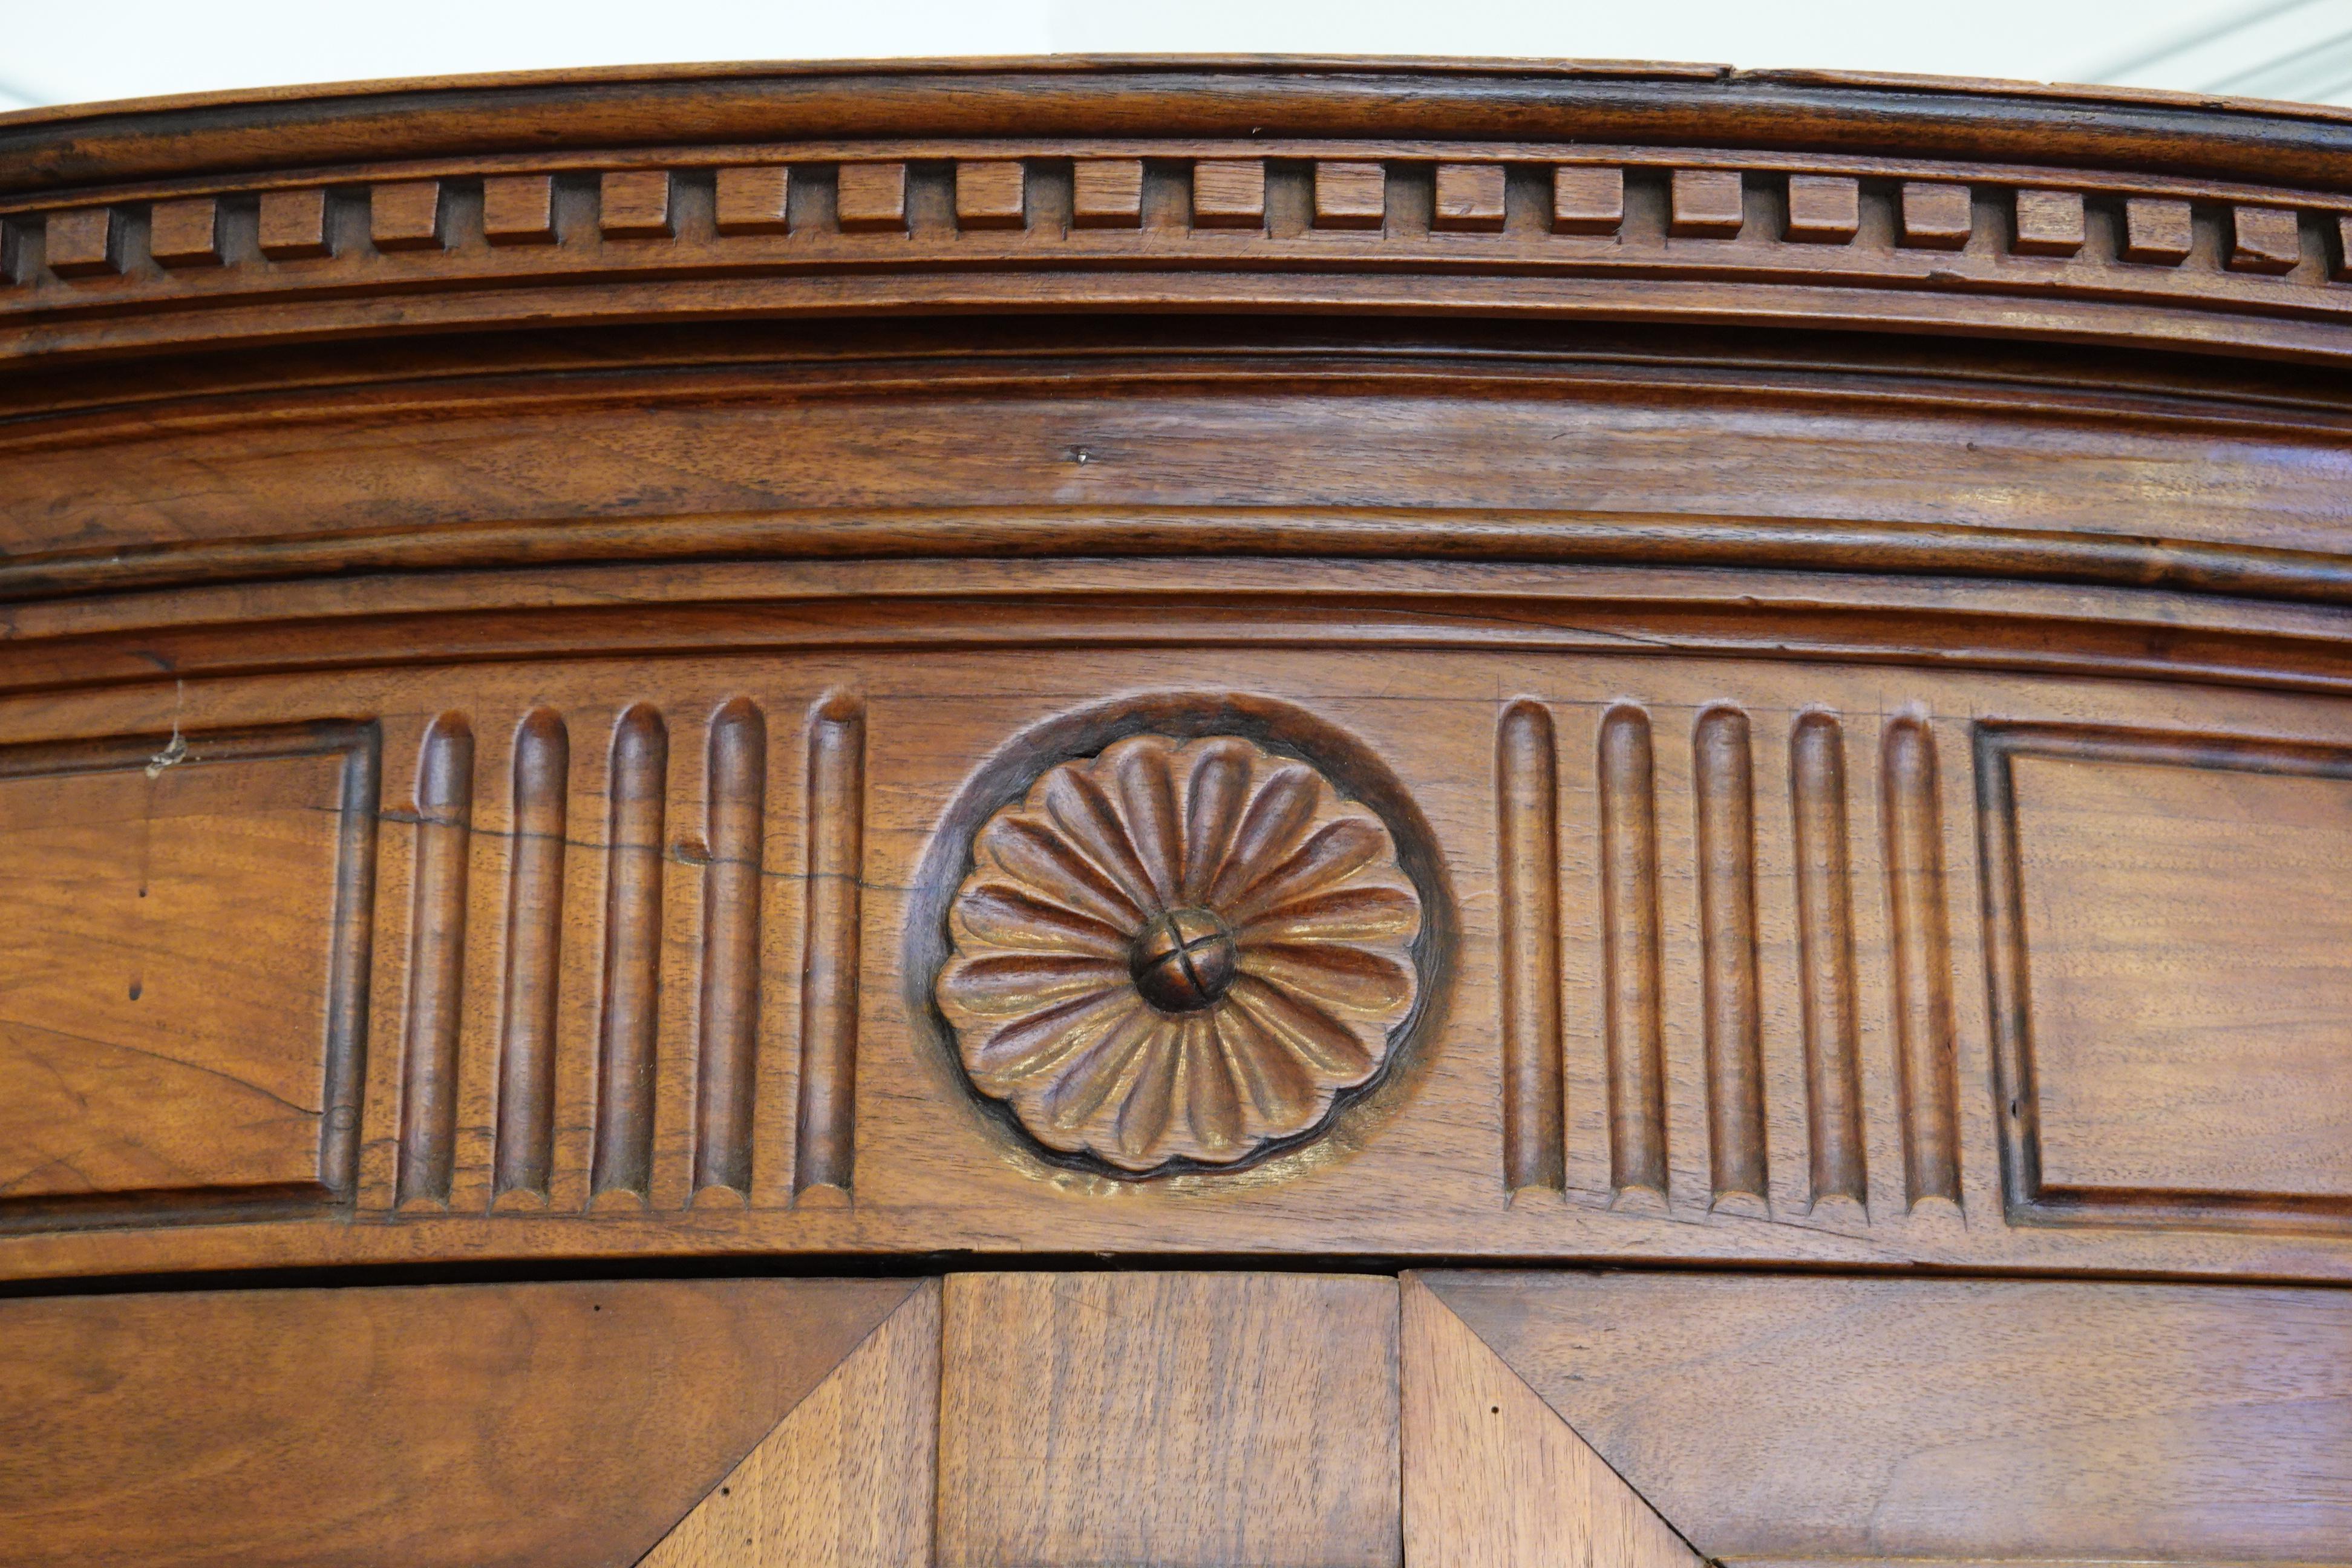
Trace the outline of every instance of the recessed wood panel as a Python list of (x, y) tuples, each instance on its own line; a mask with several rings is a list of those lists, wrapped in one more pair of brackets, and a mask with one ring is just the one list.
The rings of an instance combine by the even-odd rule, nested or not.
[(2352, 1211), (2352, 751), (2189, 735), (2065, 729), (1990, 729), (1981, 740), (1995, 841), (1987, 858), (2007, 895), (1994, 910), (2010, 1049), (2004, 1054), (2012, 1201), (2060, 1216), (2131, 1218), (2132, 1211), (2242, 1218), (2259, 1213), (2333, 1224)]
[(0, 1301), (0, 1568), (68, 1563), (260, 1567), (629, 1568), (918, 1288), (904, 1280), (644, 1280), (640, 1281), (116, 1295)]
[(116, 1217), (177, 1217), (227, 1205), (324, 1201), (349, 1188), (356, 1118), (354, 1001), (365, 956), (363, 897), (372, 833), (373, 732), (347, 725), (0, 750), (0, 882), (10, 906), (0, 937), (0, 1225), (79, 1224)]
[(1353, 1568), (1400, 1562), (1398, 1293), (1385, 1278), (1148, 1273), (954, 1275), (947, 1280), (942, 1336), (937, 1560), (941, 1568), (1093, 1568), (1110, 1563), (1151, 1563), (1157, 1568)]
[(2341, 1563), (2352, 1533), (2352, 1310), (2342, 1290), (2075, 1282), (1499, 1272), (1416, 1277), (1708, 1561)]

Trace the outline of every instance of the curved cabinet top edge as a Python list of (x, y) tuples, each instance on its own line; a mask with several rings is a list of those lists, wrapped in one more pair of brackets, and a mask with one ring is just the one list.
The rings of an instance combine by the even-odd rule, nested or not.
[(2337, 108), (2116, 88), (1664, 63), (1282, 58), (1075, 58), (766, 63), (643, 67), (334, 84), (54, 107), (0, 115), (0, 196), (278, 167), (635, 144), (965, 136), (1357, 137), (1708, 144), (1758, 151), (1885, 152), (2147, 171), (2329, 189), (2346, 189), (2352, 112)]

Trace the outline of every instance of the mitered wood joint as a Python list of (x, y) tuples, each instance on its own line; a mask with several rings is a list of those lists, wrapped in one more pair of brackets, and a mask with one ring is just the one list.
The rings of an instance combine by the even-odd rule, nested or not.
[(111, 247), (113, 223), (111, 208), (88, 207), (50, 214), (47, 226), (47, 258), (49, 269), (59, 278), (76, 278), (103, 275), (120, 269)]
[(2176, 266), (2191, 253), (2193, 236), (2191, 207), (2186, 201), (2135, 197), (2125, 202), (2125, 231), (2122, 257), (2126, 261)]
[(1614, 235), (1622, 228), (1624, 210), (1624, 183), (1622, 168), (1564, 164), (1554, 171), (1551, 228), (1557, 234)]
[(2302, 260), (2300, 220), (2296, 213), (2285, 208), (2238, 205), (2232, 211), (2232, 242), (2228, 262), (2230, 269), (2275, 275), (2289, 271)]
[(1908, 247), (1941, 250), (1965, 249), (1973, 233), (1973, 202), (1969, 187), (1961, 184), (1915, 181), (1903, 184), (1900, 197), (1901, 244)]
[(1742, 176), (1736, 171), (1706, 169), (1673, 171), (1669, 233), (1679, 237), (1736, 237), (1746, 222)]
[(440, 215), (440, 183), (433, 179), (375, 185), (370, 193), (371, 235), (377, 248), (383, 251), (437, 249), (443, 247)]
[(1325, 161), (1316, 163), (1314, 171), (1314, 227), (1335, 230), (1380, 230), (1384, 225), (1386, 203), (1386, 175), (1384, 164), (1375, 162)]
[(674, 234), (670, 174), (665, 170), (636, 170), (604, 173), (600, 184), (600, 229), (606, 238), (667, 238)]
[(324, 257), (331, 252), (326, 231), (326, 192), (320, 188), (264, 191), (259, 201), (259, 248), (264, 256), (273, 260), (289, 260)]
[(544, 174), (488, 177), (484, 182), (484, 237), (493, 246), (551, 244), (556, 238), (551, 177)]
[(1440, 163), (1435, 174), (1435, 199), (1432, 227), (1441, 231), (1497, 233), (1504, 229), (1506, 215), (1506, 169), (1499, 163)]
[(1193, 173), (1193, 214), (1195, 226), (1202, 227), (1255, 228), (1264, 226), (1265, 216), (1265, 166), (1262, 160), (1204, 160), (1195, 163)]
[(787, 232), (791, 170), (789, 165), (776, 164), (722, 168), (715, 173), (715, 228), (722, 236), (780, 235)]
[(1016, 160), (978, 160), (960, 162), (956, 166), (955, 203), (958, 226), (965, 230), (1017, 230), (1026, 226), (1025, 166)]
[(842, 233), (904, 233), (907, 227), (907, 168), (904, 163), (846, 163), (839, 166), (837, 184), (837, 219)]
[(1792, 242), (1822, 244), (1844, 244), (1853, 240), (1859, 228), (1859, 181), (1850, 177), (1792, 174), (1789, 180), (1787, 237)]
[(158, 202), (152, 210), (150, 230), (150, 255), (161, 267), (176, 268), (219, 265), (221, 259), (216, 238), (218, 204), (215, 197), (205, 196)]
[(1073, 225), (1080, 228), (1135, 228), (1140, 225), (1143, 174), (1143, 163), (1138, 159), (1079, 159), (1073, 165)]
[(2079, 191), (2019, 190), (2015, 199), (2016, 226), (2013, 250), (2021, 255), (2072, 257), (2081, 250), (2085, 239), (2084, 201)]

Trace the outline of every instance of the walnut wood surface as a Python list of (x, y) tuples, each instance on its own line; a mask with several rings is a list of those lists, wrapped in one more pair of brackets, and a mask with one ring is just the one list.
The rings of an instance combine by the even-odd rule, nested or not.
[(1496, 1273), (1420, 1275), (1419, 1280), (1708, 1559), (2344, 1561), (2352, 1534), (2352, 1304), (2343, 1291), (2047, 1282)]
[(1403, 1526), (1409, 1568), (1513, 1568), (1539, 1563), (1566, 1568), (1696, 1568), (1702, 1561), (1685, 1541), (1425, 1285), (1408, 1276), (1402, 1286)]
[(1393, 1280), (1298, 1275), (1076, 1274), (950, 1275), (946, 1284), (942, 1332), (937, 1561), (944, 1568), (1019, 1563), (1057, 1568), (1137, 1562), (1186, 1568), (1246, 1563), (1276, 1568), (1333, 1568), (1400, 1563), (1398, 1296)]
[(940, 1285), (924, 1280), (641, 1560), (641, 1568), (763, 1568), (767, 1565), (825, 1564), (842, 1568), (926, 1568), (930, 1563), (940, 1375)]
[(0, 1301), (0, 1562), (168, 1564), (633, 1564), (909, 1294), (908, 1281), (656, 1281), (165, 1294)]
[[(1013, 1251), (1906, 1266), (2338, 1281), (2352, 1268), (2336, 789), (2352, 752), (2341, 482), (2352, 402), (2325, 368), (2345, 327), (2343, 117), (2123, 96), (1662, 68), (983, 65), (756, 68), (335, 90), (0, 119), (0, 866), (42, 916), (8, 936), (0, 1035), (0, 1272), (25, 1278), (349, 1263)], [(1219, 947), (1217, 899), (1170, 905), (1167, 800), (1121, 774), (1037, 832), (1084, 863), (948, 967), (982, 826), (1045, 781), (1138, 750), (1240, 742), (1318, 771), (1403, 878), (1245, 937), (1278, 1024), (1139, 1005), (1150, 931)], [(1091, 929), (1067, 902), (1102, 877), (1132, 907)]]

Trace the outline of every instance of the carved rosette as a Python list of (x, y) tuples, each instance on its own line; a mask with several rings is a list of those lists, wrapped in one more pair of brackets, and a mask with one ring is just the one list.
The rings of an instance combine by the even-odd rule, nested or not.
[(1229, 735), (1182, 742), (1144, 734), (1045, 772), (1021, 801), (996, 813), (975, 836), (972, 870), (949, 914), (953, 947), (936, 990), (973, 1084), (1008, 1104), (1025, 1129), (1046, 1146), (1145, 1173), (1181, 1161), (1223, 1166), (1319, 1125), (1339, 1095), (1381, 1071), (1395, 1028), (1412, 1010), (1419, 980), (1410, 948), (1422, 926), (1422, 905), (1384, 824), (1310, 767)]

